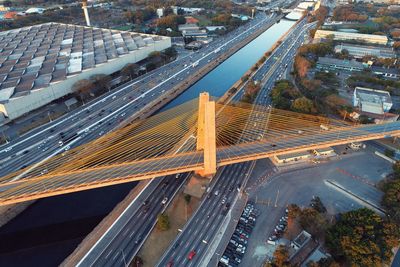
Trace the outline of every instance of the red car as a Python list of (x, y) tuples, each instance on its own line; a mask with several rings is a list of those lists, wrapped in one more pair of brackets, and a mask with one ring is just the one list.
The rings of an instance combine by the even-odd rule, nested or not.
[(173, 260), (170, 260), (166, 266), (167, 267), (172, 267), (173, 265)]
[(189, 253), (188, 258), (190, 260), (194, 259), (193, 258), (196, 254), (197, 253), (193, 250)]

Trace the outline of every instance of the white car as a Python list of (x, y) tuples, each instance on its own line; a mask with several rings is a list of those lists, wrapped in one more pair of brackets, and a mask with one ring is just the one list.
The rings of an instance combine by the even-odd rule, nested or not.
[(164, 197), (163, 201), (162, 199), (162, 204), (165, 205), (167, 203), (168, 199), (167, 197)]

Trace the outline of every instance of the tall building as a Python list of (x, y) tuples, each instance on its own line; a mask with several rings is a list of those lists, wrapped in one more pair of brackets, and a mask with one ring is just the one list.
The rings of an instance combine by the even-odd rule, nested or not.
[(169, 37), (142, 34), (130, 32), (56, 23), (47, 23), (8, 31), (0, 32), (0, 112), (10, 119), (14, 119), (24, 114), (72, 92), (73, 85), (78, 81), (96, 74), (110, 74), (119, 70), (128, 63), (134, 63), (144, 59), (153, 51), (161, 51), (171, 46), (171, 41)]

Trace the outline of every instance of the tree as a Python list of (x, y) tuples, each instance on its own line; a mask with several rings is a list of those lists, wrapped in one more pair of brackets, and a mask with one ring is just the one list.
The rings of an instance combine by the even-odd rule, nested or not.
[(177, 52), (175, 48), (174, 47), (170, 47), (166, 49), (163, 52), (164, 56), (165, 55), (171, 59), (176, 57), (177, 56)]
[(304, 97), (302, 97), (295, 99), (291, 106), (291, 109), (294, 111), (304, 113), (315, 113), (316, 111), (316, 110), (312, 101), (303, 96)]
[(122, 68), (120, 72), (122, 76), (129, 77), (131, 79), (136, 78), (140, 67), (139, 66), (138, 64), (134, 63), (129, 63)]
[(306, 77), (307, 74), (310, 67), (311, 67), (311, 63), (304, 57), (296, 54), (294, 64), (295, 71), (298, 75), (301, 79), (302, 78)]
[(159, 214), (158, 217), (157, 224), (157, 228), (162, 231), (165, 231), (170, 229), (170, 223), (168, 215), (164, 214)]
[(187, 194), (185, 194), (184, 197), (186, 203), (189, 204), (191, 200), (191, 195)]
[(377, 214), (366, 208), (355, 210), (342, 214), (336, 224), (331, 227), (327, 232), (326, 238), (326, 243), (332, 252), (335, 258), (344, 258), (348, 265), (355, 266), (381, 266), (383, 262), (388, 263), (392, 254), (391, 250), (393, 246), (398, 244), (398, 238), (400, 237), (399, 228), (393, 224), (385, 221)]
[(315, 196), (311, 201), (311, 202), (310, 206), (318, 212), (321, 213), (326, 213), (326, 208), (323, 204), (321, 200), (318, 196)]
[(130, 264), (134, 267), (139, 267), (143, 266), (143, 261), (141, 257), (137, 256), (135, 256), (132, 261), (132, 264)]
[[(385, 182), (383, 186), (383, 190), (384, 194), (382, 200), (382, 204), (387, 210), (390, 216), (399, 226), (400, 228), (400, 181), (399, 174), (394, 174), (398, 176), (393, 180)], [(394, 164), (398, 166), (398, 163)], [(397, 166), (396, 169), (398, 168)]]
[(396, 177), (396, 178), (400, 178), (400, 161), (396, 161), (393, 165), (392, 168)]
[(287, 263), (289, 256), (289, 254), (287, 248), (283, 245), (279, 245), (277, 249), (275, 250), (273, 258), (273, 265), (277, 267), (289, 266), (287, 264)]
[(78, 94), (82, 101), (83, 100), (91, 93), (91, 91), (94, 87), (94, 86), (93, 82), (86, 79), (84, 79), (77, 81), (72, 87), (72, 91)]
[(109, 75), (101, 74), (97, 74), (90, 77), (90, 79), (94, 86), (94, 90), (97, 92), (102, 93), (108, 90), (110, 85), (109, 84), (111, 81), (112, 80), (110, 76)]
[(312, 208), (305, 208), (303, 209), (302, 209), (300, 214), (298, 218), (298, 221), (303, 228), (308, 232), (317, 237), (321, 237), (321, 240), (325, 232), (327, 224), (327, 221), (323, 214), (319, 213), (316, 209)]

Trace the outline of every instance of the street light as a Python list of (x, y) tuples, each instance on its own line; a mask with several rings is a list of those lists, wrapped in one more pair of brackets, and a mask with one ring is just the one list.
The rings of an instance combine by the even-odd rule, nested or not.
[(48, 117), (50, 121), (51, 123), (52, 121), (52, 119), (50, 115), (50, 111), (48, 111), (47, 115), (48, 113)]

